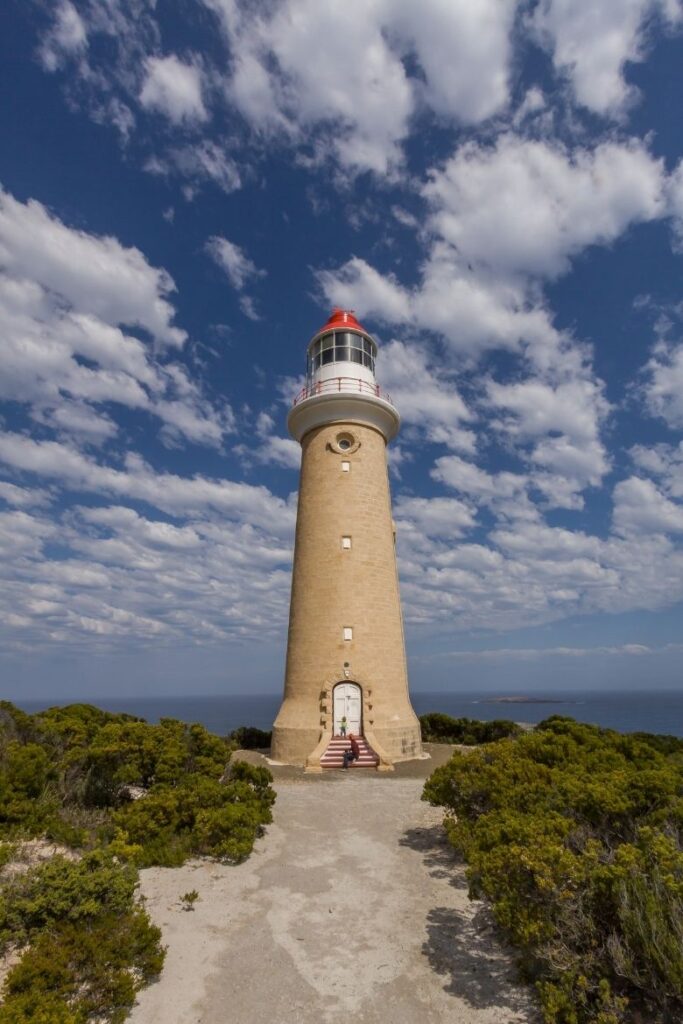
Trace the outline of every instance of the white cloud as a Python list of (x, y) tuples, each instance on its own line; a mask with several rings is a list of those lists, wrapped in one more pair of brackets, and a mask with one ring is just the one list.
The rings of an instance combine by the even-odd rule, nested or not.
[(671, 429), (680, 429), (683, 425), (683, 344), (660, 339), (653, 348), (652, 356), (644, 370), (646, 380), (642, 387), (642, 392), (649, 412), (653, 415), (662, 418)]
[(676, 167), (670, 176), (667, 187), (669, 206), (669, 211), (673, 219), (673, 223), (675, 240), (674, 245), (679, 252), (683, 247), (683, 160), (681, 160)]
[(62, 0), (56, 8), (53, 25), (45, 36), (39, 49), (39, 56), (42, 64), (46, 71), (51, 72), (55, 71), (66, 57), (74, 56), (87, 47), (87, 35), (84, 23), (74, 5), (68, 0)]
[(507, 472), (491, 474), (458, 456), (450, 455), (436, 459), (431, 474), (434, 479), (459, 492), (467, 495), (476, 501), (487, 503), (500, 501), (506, 503), (524, 493), (529, 479), (524, 475)]
[(577, 101), (597, 114), (619, 116), (637, 96), (637, 90), (625, 83), (624, 72), (626, 63), (643, 60), (651, 21), (658, 17), (670, 26), (680, 23), (682, 10), (679, 0), (594, 0), (590, 3), (578, 5), (572, 0), (542, 0), (533, 16), (532, 21), (546, 47), (552, 53), (555, 67), (569, 76)]
[(166, 57), (151, 57), (147, 60), (144, 80), (139, 99), (143, 108), (164, 114), (175, 124), (207, 121), (208, 115), (202, 95), (202, 77), (200, 68), (195, 64), (186, 64), (173, 54)]
[(83, 312), (93, 314), (112, 325), (127, 324), (144, 328), (161, 344), (179, 348), (187, 338), (185, 332), (171, 324), (175, 312), (168, 298), (176, 288), (173, 280), (166, 271), (151, 266), (137, 248), (123, 246), (113, 237), (97, 237), (66, 226), (34, 199), (23, 204), (6, 192), (0, 192), (0, 261), (18, 279), (32, 281), (56, 293)]
[(683, 505), (669, 499), (659, 491), (652, 481), (636, 477), (632, 477), (617, 484), (614, 493), (614, 517), (615, 527), (622, 532), (648, 532), (679, 533), (683, 532)]
[(254, 453), (254, 457), (258, 462), (276, 465), (289, 469), (298, 469), (301, 462), (301, 449), (299, 444), (292, 439), (275, 436), (271, 436), (264, 439), (262, 444)]
[(653, 654), (670, 652), (670, 647), (653, 649), (647, 645), (639, 644), (623, 644), (618, 646), (574, 647), (564, 646), (540, 648), (501, 648), (476, 650), (453, 650), (436, 655), (436, 657), (452, 660), (472, 662), (485, 661), (532, 661), (548, 658), (582, 658), (603, 657), (640, 657)]
[(234, 520), (243, 517), (253, 524), (270, 530), (277, 535), (287, 535), (292, 528), (294, 511), (287, 502), (271, 494), (267, 488), (223, 479), (212, 479), (198, 475), (190, 478), (167, 472), (156, 473), (138, 454), (128, 453), (122, 470), (95, 460), (67, 444), (53, 441), (36, 441), (22, 435), (7, 432), (0, 436), (0, 461), (14, 470), (32, 473), (58, 483), (69, 490), (125, 497), (142, 501), (171, 515), (201, 515), (216, 511)]
[(241, 247), (220, 236), (213, 236), (206, 242), (206, 250), (213, 259), (225, 272), (233, 287), (239, 291), (243, 290), (249, 282), (257, 278), (264, 276), (265, 272), (257, 268)]
[[(4, 648), (40, 650), (55, 644), (61, 649), (79, 647), (93, 655), (98, 649), (109, 650), (122, 643), (128, 651), (137, 644), (173, 645), (175, 649), (199, 644), (237, 642), (246, 637), (270, 639), (284, 620), (288, 593), (290, 548), (248, 524), (228, 532), (219, 521), (191, 520), (181, 525), (145, 516), (126, 506), (76, 507), (54, 522), (22, 513), (0, 514), (0, 632)], [(56, 559), (44, 546), (57, 540), (64, 554)]]
[(401, 530), (408, 529), (416, 531), (421, 537), (443, 537), (452, 538), (457, 537), (476, 526), (476, 510), (471, 506), (455, 498), (445, 497), (426, 498), (402, 496), (395, 502), (395, 518)]
[(159, 357), (154, 348), (120, 327), (118, 323), (132, 323), (147, 329), (163, 347), (182, 347), (186, 334), (172, 325), (174, 310), (167, 297), (174, 285), (165, 271), (152, 267), (138, 249), (126, 249), (114, 238), (102, 238), (67, 227), (34, 201), (23, 205), (4, 192), (0, 206), (0, 253), (6, 272), (0, 283), (0, 351), (4, 371), (0, 377), (0, 398), (27, 404), (34, 419), (62, 434), (91, 443), (102, 443), (114, 437), (118, 427), (109, 412), (97, 407), (109, 402), (146, 412), (162, 420), (162, 438), (174, 442), (183, 437), (197, 443), (219, 446), (234, 424), (231, 408), (211, 406), (183, 366)]
[(502, 110), (508, 102), (511, 53), (511, 32), (518, 0), (479, 0), (475, 4), (469, 0), (433, 0), (418, 7), (409, 0), (400, 3), (389, 3), (385, 9), (390, 20), (389, 32), (393, 26), (400, 35), (407, 51), (414, 53), (424, 74), (424, 89), (419, 91), (421, 100), (440, 116), (473, 124), (483, 121)]
[[(428, 511), (420, 507), (420, 519), (404, 510), (398, 533), (399, 561), (407, 620), (415, 624), (429, 623), (431, 628), (509, 630), (556, 621), (570, 616), (666, 607), (683, 598), (683, 553), (663, 531), (679, 527), (676, 511), (652, 500), (652, 494), (628, 495), (628, 488), (624, 494), (617, 493), (617, 503), (632, 508), (631, 518), (619, 520), (618, 531), (604, 539), (575, 530), (547, 526), (538, 514), (505, 520), (513, 499), (483, 497), (499, 523), (481, 543), (466, 543), (462, 538), (462, 527), (455, 516), (449, 531), (448, 516), (443, 516), (439, 533), (431, 538), (420, 525)], [(488, 491), (490, 481), (470, 479), (468, 487)]]
[(636, 466), (641, 470), (657, 478), (660, 485), (667, 494), (674, 498), (683, 498), (683, 440), (677, 445), (662, 443), (649, 447), (642, 445), (637, 445), (632, 448), (630, 453)]
[(654, 159), (639, 139), (624, 143), (605, 142), (594, 148), (569, 151), (557, 143), (530, 140), (507, 134), (498, 138), (494, 148), (474, 142), (463, 144), (440, 170), (433, 170), (423, 192), (431, 207), (431, 226), (434, 232), (458, 250), (464, 260), (492, 268), (497, 274), (514, 275), (554, 276), (567, 270), (570, 258), (590, 244), (609, 245), (632, 224), (665, 215), (663, 161)]
[(652, 157), (640, 142), (605, 143), (592, 150), (569, 151), (558, 145), (503, 135), (493, 147), (466, 142), (443, 167), (431, 171), (421, 190), (429, 205), (427, 256), (420, 268), (420, 280), (413, 287), (403, 286), (393, 273), (382, 274), (360, 257), (352, 257), (336, 270), (319, 270), (316, 278), (327, 300), (391, 324), (407, 325), (442, 335), (452, 352), (476, 359), (490, 349), (525, 350), (538, 368), (547, 369), (550, 362), (568, 362), (569, 339), (562, 341), (538, 295), (538, 278), (554, 277), (568, 269), (570, 259), (588, 246), (612, 244), (630, 225), (666, 214), (664, 164)]
[(0, 481), (0, 498), (6, 502), (7, 504), (20, 509), (29, 508), (34, 508), (48, 505), (53, 501), (53, 496), (46, 490), (39, 488), (31, 488), (21, 487), (6, 481)]
[[(419, 104), (428, 106), (442, 118), (476, 124), (502, 109), (508, 100), (508, 75), (511, 58), (510, 31), (517, 0), (480, 0), (475, 4), (462, 0), (428, 0), (418, 9), (408, 2), (390, 3), (385, 0), (354, 0), (344, 5), (322, 5), (311, 0), (287, 0), (258, 13), (237, 6), (229, 0), (204, 0), (219, 16), (234, 59), (226, 89), (227, 95), (255, 131), (298, 142), (316, 132), (314, 149), (318, 160), (334, 159), (343, 168), (387, 174), (402, 161), (401, 147)], [(413, 61), (416, 66), (414, 75), (406, 70)]]
[(227, 145), (213, 140), (203, 140), (192, 145), (171, 146), (162, 157), (156, 156), (149, 159), (143, 168), (151, 174), (168, 176), (173, 173), (178, 174), (186, 181), (186, 197), (191, 198), (195, 191), (208, 182), (212, 182), (225, 193), (236, 191), (241, 187), (241, 178), (239, 169), (234, 159), (229, 155)]
[(465, 426), (473, 419), (473, 415), (462, 398), (452, 376), (443, 372), (439, 373), (428, 365), (428, 355), (426, 350), (416, 342), (409, 344), (394, 340), (380, 347), (377, 368), (378, 379), (387, 390), (399, 410), (404, 427), (409, 426), (421, 433), (431, 442), (445, 444), (450, 448), (470, 452), (474, 450), (476, 440), (474, 432)]

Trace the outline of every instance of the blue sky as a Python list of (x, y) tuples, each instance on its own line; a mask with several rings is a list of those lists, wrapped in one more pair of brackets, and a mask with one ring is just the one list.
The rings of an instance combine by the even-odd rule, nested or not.
[(683, 7), (678, 0), (425, 0), (419, 5), (399, 0), (154, 3), (149, 0), (10, 1), (2, 10), (0, 201), (0, 672), (5, 696), (26, 698), (277, 692), (282, 680), (299, 450), (286, 435), (285, 414), (304, 370), (306, 344), (336, 303), (353, 310), (381, 345), (378, 375), (402, 413), (403, 428), (390, 457), (411, 683), (418, 690), (676, 687), (681, 683), (683, 583), (683, 121)]

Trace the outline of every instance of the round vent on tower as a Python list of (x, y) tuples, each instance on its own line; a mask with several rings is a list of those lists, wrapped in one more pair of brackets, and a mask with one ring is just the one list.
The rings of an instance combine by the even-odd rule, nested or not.
[(330, 448), (337, 453), (347, 455), (357, 451), (360, 446), (360, 442), (356, 439), (352, 433), (345, 431), (337, 434), (333, 442), (330, 443)]

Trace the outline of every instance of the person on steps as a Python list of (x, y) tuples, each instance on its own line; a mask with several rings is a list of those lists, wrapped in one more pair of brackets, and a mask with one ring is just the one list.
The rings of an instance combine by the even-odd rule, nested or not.
[(356, 738), (353, 733), (349, 733), (350, 749), (345, 750), (343, 754), (343, 768), (347, 770), (352, 761), (360, 759), (360, 749)]
[(344, 738), (346, 737), (347, 725), (347, 719), (345, 715), (341, 718), (340, 727), (340, 736)]

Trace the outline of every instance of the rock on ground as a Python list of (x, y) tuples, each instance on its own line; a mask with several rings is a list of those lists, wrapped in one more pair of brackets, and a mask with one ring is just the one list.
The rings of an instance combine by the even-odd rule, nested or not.
[[(161, 928), (169, 951), (161, 980), (142, 992), (131, 1017), (132, 1024), (345, 1024), (529, 1024), (537, 1019), (530, 991), (516, 983), (512, 957), (500, 944), (484, 905), (468, 900), (464, 873), (445, 841), (439, 811), (421, 802), (422, 779), (371, 775), (352, 771), (321, 777), (280, 777), (274, 822), (246, 864), (232, 867), (196, 861), (178, 869), (148, 869), (142, 873), (142, 888), (151, 917)], [(182, 908), (179, 897), (195, 888), (201, 896), (191, 913)]]

